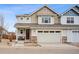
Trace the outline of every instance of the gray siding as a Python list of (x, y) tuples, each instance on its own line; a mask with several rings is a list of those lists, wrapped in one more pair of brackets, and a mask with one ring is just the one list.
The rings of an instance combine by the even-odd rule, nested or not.
[(65, 16), (79, 16), (79, 14), (73, 10), (72, 9), (70, 10), (63, 15)]

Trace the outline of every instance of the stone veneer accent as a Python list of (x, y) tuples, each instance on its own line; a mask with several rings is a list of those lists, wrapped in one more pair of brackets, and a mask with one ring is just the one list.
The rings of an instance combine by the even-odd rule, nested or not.
[(67, 37), (66, 36), (62, 36), (62, 43), (67, 43)]
[(37, 43), (37, 36), (31, 36), (31, 43)]

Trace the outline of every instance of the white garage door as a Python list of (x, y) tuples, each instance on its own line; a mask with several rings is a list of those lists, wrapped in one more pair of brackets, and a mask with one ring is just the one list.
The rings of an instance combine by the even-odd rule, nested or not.
[(79, 42), (79, 31), (72, 31), (72, 40), (71, 38), (72, 41), (70, 42)]
[(42, 43), (55, 43), (60, 42), (61, 36), (61, 31), (38, 31), (37, 42)]

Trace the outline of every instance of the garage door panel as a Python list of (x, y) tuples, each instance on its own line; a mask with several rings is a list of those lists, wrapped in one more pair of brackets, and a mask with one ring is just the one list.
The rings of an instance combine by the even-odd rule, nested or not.
[(78, 32), (74, 32), (72, 35), (72, 41), (75, 42), (79, 42), (79, 33)]
[(60, 42), (60, 40), (61, 34), (59, 33), (38, 33), (37, 40), (39, 42), (43, 42), (50, 43), (54, 42), (52, 43), (56, 42)]
[(67, 37), (68, 42), (79, 42), (79, 31), (74, 31), (76, 30), (68, 32)]

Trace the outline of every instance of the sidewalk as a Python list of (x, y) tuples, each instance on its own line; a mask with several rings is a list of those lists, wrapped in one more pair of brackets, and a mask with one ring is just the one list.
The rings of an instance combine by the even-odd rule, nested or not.
[(0, 44), (0, 54), (3, 53), (1, 54), (5, 53), (4, 54), (6, 53), (11, 54), (15, 53), (13, 54), (69, 54), (73, 53), (74, 54), (78, 53), (79, 55), (79, 47), (74, 46), (67, 44), (41, 44), (41, 48), (40, 46), (21, 46), (17, 47), (17, 46), (14, 47), (6, 45), (2, 45), (2, 47)]
[(38, 48), (51, 49), (79, 49), (79, 47), (74, 46), (69, 44), (40, 44), (40, 46), (27, 46), (29, 45), (23, 46), (10, 46), (5, 44), (5, 45), (0, 44), (0, 48)]

